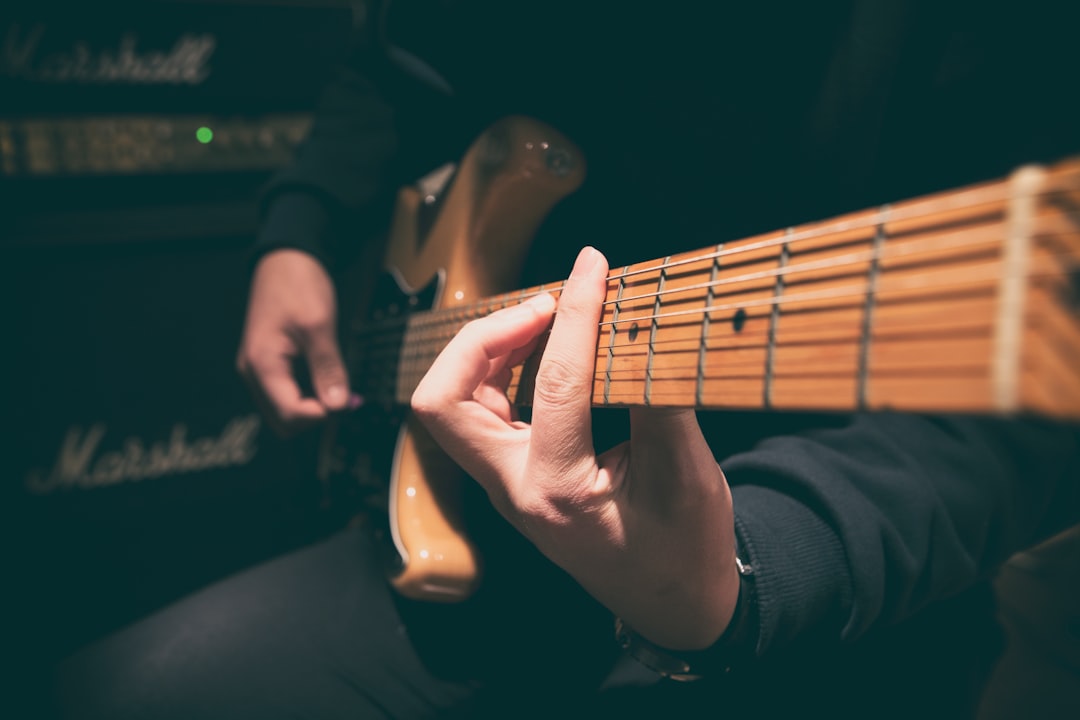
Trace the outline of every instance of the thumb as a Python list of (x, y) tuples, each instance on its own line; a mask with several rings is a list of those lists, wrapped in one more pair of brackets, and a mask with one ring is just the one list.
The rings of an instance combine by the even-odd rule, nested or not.
[(336, 411), (345, 409), (349, 399), (349, 380), (334, 333), (330, 328), (313, 331), (306, 339), (304, 346), (305, 355), (309, 366), (316, 395), (321, 403), (329, 410)]

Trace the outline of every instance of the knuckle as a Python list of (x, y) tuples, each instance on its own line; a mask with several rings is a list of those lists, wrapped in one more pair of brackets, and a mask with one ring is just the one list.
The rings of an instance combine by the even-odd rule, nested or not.
[(513, 503), (515, 513), (522, 517), (529, 518), (535, 520), (548, 520), (552, 514), (551, 511), (551, 503), (545, 494), (535, 491), (525, 491), (520, 497), (514, 498)]
[(537, 399), (548, 404), (561, 404), (574, 400), (583, 390), (583, 383), (580, 376), (581, 374), (572, 361), (567, 358), (557, 355), (545, 357), (537, 374), (536, 383), (534, 392)]
[(330, 352), (320, 352), (312, 355), (309, 360), (313, 372), (328, 379), (333, 376), (338, 376), (343, 375), (343, 369), (342, 364), (337, 355)]
[(244, 356), (244, 363), (247, 369), (248, 373), (255, 377), (263, 377), (271, 372), (275, 365), (276, 358), (273, 353), (267, 352), (250, 352)]
[(333, 323), (333, 317), (331, 313), (324, 308), (311, 308), (299, 313), (295, 320), (296, 327), (301, 331), (309, 334), (321, 332), (329, 330)]
[(437, 411), (437, 400), (426, 386), (422, 384), (413, 393), (410, 400), (410, 405), (412, 412), (422, 419), (433, 417)]
[(455, 339), (462, 343), (470, 345), (479, 343), (485, 335), (486, 321), (488, 317), (471, 320), (464, 324), (457, 334)]

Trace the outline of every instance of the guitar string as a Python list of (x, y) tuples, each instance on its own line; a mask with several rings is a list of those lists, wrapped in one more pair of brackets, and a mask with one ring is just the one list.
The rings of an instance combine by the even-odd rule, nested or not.
[[(517, 291), (516, 297), (506, 296), (504, 300), (490, 299), (460, 308), (444, 309), (441, 314), (454, 314), (453, 323), (457, 325), (462, 324), (474, 313), (479, 312), (489, 313), (499, 303), (505, 307), (512, 302), (518, 302), (530, 296), (523, 291)], [(449, 332), (443, 332), (442, 337), (434, 338), (422, 341), (427, 348), (435, 348), (424, 353), (425, 348), (419, 348), (417, 352), (412, 352), (408, 354), (415, 362), (422, 361), (425, 354), (432, 358), (445, 347), (446, 343), (453, 337), (458, 328), (448, 327)], [(727, 309), (736, 309), (740, 307), (751, 307), (751, 305), (766, 305), (772, 303), (759, 301), (748, 301), (739, 303), (728, 303), (724, 305), (715, 305), (711, 308), (696, 309), (674, 313), (661, 313), (656, 317), (667, 317), (681, 315), (705, 314)], [(831, 294), (833, 299), (839, 299), (845, 297), (861, 297), (865, 292), (865, 283), (848, 287), (853, 289), (852, 293), (843, 293), (843, 288), (834, 288)], [(864, 259), (860, 258), (853, 261), (837, 262), (838, 258), (830, 258), (831, 262), (825, 261), (813, 261), (821, 267), (838, 267), (843, 264), (862, 263)], [(911, 289), (915, 287), (927, 288), (932, 286), (934, 289), (947, 290), (952, 287), (957, 287), (958, 283), (948, 284), (921, 283), (921, 285), (890, 289)], [(999, 280), (999, 274), (990, 273), (984, 276), (976, 277), (961, 284), (968, 285), (989, 281)], [(812, 296), (808, 294), (802, 294), (798, 296), (788, 296), (782, 299), (782, 302), (805, 300)], [(618, 323), (652, 320), (653, 315), (626, 318)], [(1071, 255), (1063, 254), (1051, 254), (1054, 259), (1065, 257), (1070, 260), (1074, 260)], [(996, 268), (1000, 266), (1000, 261), (991, 263), (983, 263)], [(672, 292), (685, 293), (689, 288), (683, 287)], [(714, 352), (722, 352), (730, 348), (718, 348), (710, 350)], [(976, 245), (981, 243), (957, 243), (954, 245)], [(617, 344), (617, 348), (631, 347), (631, 345)], [(824, 297), (820, 291), (815, 296), (820, 299)], [(835, 321), (826, 321), (827, 325), (835, 325)], [(1048, 273), (1030, 273), (1034, 276)], [(948, 264), (939, 260), (935, 264)], [(609, 281), (618, 275), (609, 276)], [(859, 254), (848, 254), (848, 258)], [(946, 249), (945, 246), (939, 246), (940, 249)], [(726, 279), (727, 282), (733, 282), (732, 279)], [(557, 289), (561, 290), (563, 285), (561, 284)], [(442, 324), (446, 325), (448, 321), (444, 320)], [(625, 382), (617, 378), (616, 382)], [(642, 297), (653, 297), (657, 294)], [(400, 322), (394, 324), (399, 325), (404, 324)], [(793, 271), (798, 269), (792, 266)], [(609, 322), (601, 324), (613, 324)], [(809, 327), (801, 327), (805, 330)], [(402, 317), (403, 321), (408, 319)], [(628, 301), (633, 299), (624, 299)]]
[[(604, 300), (602, 307), (614, 306), (617, 302), (623, 307), (636, 301), (647, 300), (699, 290), (715, 289), (720, 286), (791, 275), (814, 270), (847, 268), (869, 262), (874, 256), (874, 251), (870, 249), (833, 257), (763, 270), (666, 290), (649, 292), (616, 300)], [(930, 239), (892, 246), (892, 252), (887, 249), (878, 255), (883, 260), (895, 260), (910, 256), (921, 251), (940, 251), (972, 249), (982, 247), (987, 251), (999, 249), (999, 238), (971, 240), (965, 236), (971, 231), (958, 231), (955, 235), (966, 235), (958, 242), (942, 244)], [(520, 298), (527, 299), (548, 292), (562, 291), (565, 286), (565, 281), (557, 287), (531, 293), (521, 293)], [(430, 320), (420, 320), (416, 327), (428, 327), (452, 320), (437, 319), (429, 314)], [(466, 316), (475, 311), (489, 313), (482, 302), (455, 310), (466, 310)], [(928, 265), (945, 264), (956, 259), (929, 260)], [(814, 281), (816, 282), (834, 279), (836, 275)], [(608, 284), (612, 280), (614, 276), (608, 276)], [(643, 316), (648, 319), (654, 316)]]
[[(715, 305), (709, 308), (702, 307), (676, 312), (668, 312), (655, 317), (659, 319), (675, 317), (687, 317), (711, 315), (727, 309), (739, 309), (747, 307), (747, 303), (732, 303), (727, 305)], [(927, 285), (923, 288), (915, 287), (899, 288), (902, 290), (931, 288), (939, 291), (938, 295), (952, 294), (960, 291), (969, 294), (973, 291), (978, 292), (985, 278), (975, 278), (966, 282), (949, 285)], [(816, 295), (813, 299), (839, 300), (858, 299), (865, 287), (849, 285), (842, 288), (834, 289), (830, 295)], [(437, 336), (410, 343), (415, 347), (434, 346), (447, 343), (456, 334), (452, 328), (448, 326), (446, 331)], [(822, 319), (822, 321), (802, 324), (797, 328), (801, 331), (831, 327), (845, 327), (849, 324), (837, 319)], [(654, 319), (653, 314), (639, 317), (599, 323), (599, 327), (615, 325), (633, 324), (640, 320), (648, 321)], [(837, 307), (831, 305), (825, 307), (809, 308), (802, 312), (813, 313), (836, 311)], [(790, 296), (790, 301), (804, 301), (808, 299), (806, 293), (799, 296)], [(638, 343), (615, 343), (616, 349), (638, 345)], [(736, 338), (752, 337), (750, 333), (737, 332), (731, 337)], [(759, 307), (767, 307), (770, 303), (758, 301)], [(688, 342), (686, 339), (660, 342)], [(625, 336), (630, 334), (624, 331), (618, 334)], [(728, 323), (724, 321), (718, 328)], [(781, 306), (788, 301), (781, 301)]]
[[(696, 255), (608, 276), (608, 282), (644, 273), (654, 273), (674, 267), (722, 257), (733, 257), (753, 251), (860, 229), (871, 229), (882, 223), (883, 212), (879, 209), (865, 211), (874, 215), (841, 222), (827, 222), (819, 227), (808, 228), (767, 240), (747, 244), (744, 240), (728, 242), (724, 249)], [(924, 218), (945, 213), (985, 206), (990, 214), (1004, 215), (1008, 209), (992, 207), (997, 203), (1012, 200), (1011, 190), (1006, 179), (993, 186), (978, 187), (957, 191), (953, 197), (915, 199), (909, 207), (898, 209), (892, 205), (886, 222), (891, 226), (905, 220)], [(522, 301), (546, 291), (562, 290), (564, 283), (560, 281), (557, 288), (540, 289), (530, 293), (519, 291), (482, 300), (472, 305), (434, 310), (431, 314), (467, 311), (484, 312), (483, 307), (499, 304), (506, 306), (511, 300)], [(1060, 195), (1070, 177), (1054, 177), (1055, 184), (1034, 195), (1038, 198)], [(936, 203), (935, 212), (931, 214), (922, 206), (929, 202)], [(825, 248), (833, 247), (845, 241), (839, 241)], [(970, 225), (973, 219), (969, 218), (965, 222)], [(956, 220), (946, 224), (957, 224)]]
[[(881, 208), (864, 211), (873, 213), (873, 217), (862, 217), (847, 221), (829, 222), (819, 227), (813, 227), (762, 241), (747, 243), (745, 239), (728, 242), (723, 250), (701, 253), (669, 262), (609, 275), (608, 281), (623, 279), (632, 276), (723, 257), (733, 257), (758, 250), (779, 247), (786, 243), (792, 245), (797, 242), (862, 229), (872, 229), (883, 222)], [(972, 188), (958, 191), (953, 198), (928, 198), (912, 201), (914, 206), (898, 209), (893, 206), (888, 217), (888, 224), (893, 225), (904, 220), (927, 218), (944, 213), (986, 206), (995, 214), (1004, 214), (1007, 208), (990, 208), (996, 204), (1010, 199), (1007, 181), (999, 181), (1000, 187)], [(508, 302), (511, 298), (522, 301), (549, 289), (535, 292), (531, 295), (520, 295), (518, 291), (479, 301), (472, 305), (430, 311), (437, 313)], [(933, 214), (917, 206), (926, 202), (934, 202), (939, 204)], [(1040, 192), (1037, 197), (1047, 196), (1059, 191), (1053, 189)], [(972, 193), (978, 195), (973, 201), (965, 202)], [(565, 281), (559, 281), (559, 290)], [(985, 194), (993, 194), (989, 199)]]
[[(737, 379), (747, 376), (738, 374), (744, 369), (760, 367), (762, 359), (753, 355), (762, 353), (763, 344), (755, 347), (715, 346), (706, 349), (711, 357), (718, 358), (719, 366), (705, 373), (704, 380)], [(368, 373), (368, 382), (380, 385), (387, 392), (393, 392), (400, 382), (403, 389), (415, 387), (426, 372), (440, 348), (412, 357), (413, 364), (419, 363), (422, 367), (402, 373), (399, 366), (386, 367), (375, 377)], [(986, 340), (990, 336), (988, 324), (959, 330), (952, 328), (936, 328), (918, 337), (927, 342), (936, 342), (935, 338), (959, 339), (973, 341)], [(664, 377), (664, 381), (681, 379), (689, 381), (697, 378), (697, 365), (694, 351), (687, 350), (680, 353), (687, 356), (687, 362), (680, 366), (665, 366), (663, 373), (684, 369), (687, 374)], [(957, 362), (939, 361), (933, 367), (955, 371), (985, 369), (985, 365), (974, 365), (965, 355), (951, 355)], [(801, 377), (853, 376), (855, 368), (834, 369), (820, 365), (800, 373)], [(613, 369), (612, 383), (641, 382), (642, 368)], [(823, 341), (780, 345), (786, 348), (796, 347), (811, 348), (824, 346), (858, 348), (857, 338), (845, 342)], [(901, 337), (910, 341), (912, 332), (901, 332), (886, 340), (878, 341), (885, 346)], [(734, 365), (721, 359), (741, 352), (746, 357)], [(908, 372), (917, 375), (926, 358), (920, 358)], [(599, 380), (604, 377), (603, 369), (594, 370), (593, 378)], [(660, 351), (669, 358), (681, 352)], [(930, 367), (922, 366), (924, 372)]]
[[(562, 281), (549, 288), (539, 285), (536, 289), (520, 290), (486, 299), (468, 305), (427, 311), (421, 316), (413, 315), (414, 323), (419, 319), (417, 326), (422, 326), (426, 329), (444, 323), (455, 323), (463, 319), (474, 319), (492, 313), (496, 305), (504, 307), (522, 302), (545, 292), (561, 292), (566, 283)], [(873, 250), (865, 250), (843, 256), (813, 261), (721, 279), (713, 283), (704, 283), (674, 289), (666, 293), (683, 293), (696, 289), (706, 289), (716, 286), (772, 277), (782, 273), (794, 273), (867, 262), (873, 257)], [(884, 256), (894, 258), (903, 257), (928, 246), (933, 250), (961, 249), (967, 246), (990, 245), (987, 240), (961, 241), (945, 245), (935, 244), (934, 240), (906, 241), (902, 246), (894, 243), (886, 247)], [(711, 253), (662, 265), (609, 275), (606, 282), (622, 279), (630, 275), (651, 272), (705, 259), (714, 259), (724, 254), (737, 254), (754, 248), (745, 248)], [(654, 298), (665, 293), (654, 292), (620, 299), (619, 303), (628, 303), (640, 299)], [(406, 322), (408, 316), (399, 316), (394, 322), (382, 321), (392, 326)], [(970, 227), (949, 233), (953, 236), (966, 235), (972, 231)], [(613, 305), (616, 301), (604, 301), (603, 306)], [(844, 242), (837, 243), (818, 250), (829, 249)], [(830, 233), (842, 232), (832, 226)], [(375, 330), (369, 326), (366, 330)]]
[[(523, 291), (517, 291), (512, 299), (510, 295), (500, 296), (506, 299), (490, 299), (468, 306), (431, 311), (428, 315), (452, 315), (448, 318), (444, 317), (437, 322), (429, 322), (423, 330), (428, 331), (441, 325), (457, 325), (477, 312), (486, 313), (492, 312), (495, 305), (507, 306), (513, 299), (520, 301), (545, 291), (541, 288), (531, 295)], [(869, 260), (868, 250), (837, 257), (789, 266), (786, 271), (793, 272), (858, 264)], [(704, 313), (703, 308), (672, 313), (672, 312), (621, 319), (618, 323), (683, 315)], [(716, 284), (727, 284), (777, 275), (778, 270), (774, 269), (721, 280)], [(797, 296), (791, 295), (782, 298), (781, 302), (789, 302), (832, 296), (835, 300), (844, 296), (841, 288), (829, 293), (813, 295), (804, 293)], [(636, 299), (654, 298), (658, 295), (673, 293), (685, 293), (698, 288), (708, 288), (710, 284), (699, 285), (680, 288), (662, 293), (650, 293), (646, 295), (624, 298), (621, 302), (631, 302)], [(771, 304), (766, 301), (750, 301), (742, 303), (730, 303), (709, 308), (710, 313), (720, 310)], [(671, 264), (639, 269), (622, 275), (616, 274), (609, 276), (608, 281), (636, 273), (652, 272), (676, 264), (684, 264), (691, 261), (685, 258)], [(954, 249), (989, 244), (984, 241), (964, 241), (943, 245), (937, 245), (932, 249)], [(814, 229), (821, 236), (842, 231), (843, 224), (834, 224), (826, 228)], [(972, 231), (968, 229), (955, 231), (952, 235), (966, 235)], [(906, 252), (894, 253), (894, 257), (902, 257), (906, 254), (911, 254), (912, 250), (909, 246)], [(865, 283), (855, 287), (855, 294), (865, 291)], [(403, 318), (390, 325), (402, 325), (408, 318)], [(933, 244), (929, 241), (915, 241), (920, 243), (920, 247)], [(546, 291), (561, 291), (563, 284)], [(705, 258), (718, 256), (716, 252), (701, 256)], [(865, 220), (866, 226), (872, 226), (877, 223)], [(425, 354), (421, 352), (411, 354), (416, 356)], [(614, 324), (609, 321), (600, 325)], [(441, 342), (441, 338), (436, 338), (436, 343)], [(750, 249), (744, 246), (743, 251)], [(735, 254), (740, 251), (730, 251)], [(608, 301), (604, 304), (614, 304)], [(990, 204), (985, 202), (977, 204)], [(903, 247), (895, 245), (891, 247)], [(943, 264), (940, 260), (937, 264)], [(941, 284), (941, 288), (947, 287)]]
[[(879, 338), (877, 342), (886, 346), (900, 338), (910, 342), (913, 335), (927, 342), (938, 342), (942, 339), (968, 341), (987, 340), (992, 330), (990, 317), (979, 322), (960, 326), (938, 327), (918, 333), (913, 332), (914, 328), (892, 332), (888, 337)], [(765, 332), (760, 331), (739, 336), (740, 345), (705, 345), (704, 349), (711, 357), (741, 355), (744, 359), (737, 360), (733, 365), (731, 360), (721, 361), (725, 369), (760, 366), (762, 361), (758, 356), (764, 349)], [(670, 346), (680, 343), (687, 344), (687, 340), (668, 340), (653, 343), (655, 348), (670, 361), (673, 357), (686, 356), (686, 364), (677, 366), (666, 364), (663, 371), (684, 368), (693, 373), (697, 368), (696, 356), (702, 346), (697, 345), (680, 350), (670, 350)], [(781, 343), (780, 347), (809, 349), (826, 346), (835, 349), (857, 349), (859, 345), (858, 337), (849, 338), (801, 341)], [(615, 345), (624, 358), (643, 355), (643, 351), (630, 356), (624, 352), (631, 348), (643, 348), (641, 344), (631, 343)], [(611, 372), (615, 380), (621, 380), (620, 375), (640, 373), (640, 368), (613, 368)], [(386, 366), (381, 373), (383, 381), (396, 379), (399, 369), (395, 366)], [(436, 348), (430, 352), (421, 354), (433, 359), (440, 348)], [(966, 357), (957, 357), (964, 367), (971, 367)], [(410, 377), (419, 377), (423, 373), (409, 372)], [(370, 371), (367, 375), (369, 381), (373, 380)], [(706, 378), (715, 377), (707, 373)], [(806, 330), (810, 326), (798, 328)], [(598, 351), (597, 358), (603, 354)], [(598, 371), (598, 378), (603, 371)]]
[[(766, 278), (818, 269), (842, 268), (867, 262), (872, 258), (872, 250), (864, 250), (838, 257), (812, 261), (720, 279), (712, 283), (705, 283), (673, 289), (661, 293), (653, 292), (624, 298), (617, 302), (624, 304), (636, 300), (654, 298), (658, 295), (679, 293)], [(565, 286), (565, 281), (560, 281), (547, 288), (542, 285), (522, 291), (487, 299), (468, 305), (429, 311), (420, 316), (413, 316), (417, 327), (429, 327), (443, 323), (459, 322), (459, 318), (474, 319), (490, 314), (494, 306), (499, 305), (504, 307), (522, 302), (545, 292), (561, 292)], [(886, 245), (882, 258), (895, 259), (911, 255), (920, 250), (961, 250), (985, 245), (987, 250), (994, 248), (994, 241), (985, 239), (971, 240), (963, 237), (959, 242), (938, 245), (936, 240), (909, 241), (903, 245)], [(954, 236), (965, 236), (971, 232), (971, 228), (950, 233)], [(608, 275), (607, 282), (618, 280), (622, 275)], [(931, 260), (928, 264), (943, 264), (949, 260)], [(615, 300), (604, 300), (603, 306), (615, 305)], [(912, 243), (919, 243), (918, 247), (912, 247)], [(1065, 256), (1057, 253), (1056, 259)]]
[[(859, 215), (872, 213), (872, 217), (859, 217), (847, 221), (829, 220), (815, 222), (813, 227), (797, 226), (789, 228), (790, 234), (782, 230), (773, 231), (781, 234), (774, 238), (747, 244), (748, 239), (727, 241), (724, 248), (618, 274), (612, 275), (608, 279), (617, 279), (722, 257), (733, 256), (761, 249), (766, 249), (854, 230), (871, 229), (883, 224), (894, 225), (902, 221), (925, 218), (961, 210), (967, 210), (984, 206), (993, 214), (1006, 214), (1008, 207), (996, 208), (997, 203), (1007, 203), (1015, 198), (1008, 178), (985, 185), (956, 190), (943, 197), (925, 197), (904, 201), (908, 207), (890, 205), (888, 214), (883, 212), (884, 206), (862, 210)], [(1080, 175), (1080, 166), (1064, 171), (1061, 176), (1052, 178), (1054, 184), (1043, 188), (1032, 196), (1038, 199), (1060, 195), (1063, 190), (1071, 189), (1066, 183), (1078, 179), (1069, 175)], [(935, 203), (935, 211), (931, 213), (921, 206)], [(971, 217), (963, 221), (971, 223)], [(796, 231), (795, 227), (804, 228)]]
[[(818, 300), (840, 300), (864, 297), (867, 286), (864, 281), (827, 289), (789, 294), (778, 299), (773, 297), (716, 304), (709, 307), (694, 308), (678, 311), (668, 311), (657, 314), (653, 313), (598, 322), (599, 327), (625, 325), (654, 320), (710, 314), (720, 312), (758, 307), (766, 307)], [(878, 287), (876, 294), (880, 296), (892, 292), (930, 289), (940, 293), (944, 293), (1000, 280), (999, 262), (982, 263), (975, 268), (988, 271), (958, 281), (942, 282), (938, 276), (928, 277), (924, 275)], [(423, 355), (425, 348), (445, 346), (467, 321), (467, 319), (444, 320), (421, 328), (414, 328), (389, 338), (390, 346), (396, 348), (399, 343), (399, 336), (411, 333), (413, 337), (406, 343), (411, 349), (410, 355)], [(947, 274), (949, 267), (938, 270), (939, 274)], [(417, 337), (421, 332), (429, 336), (422, 339)]]
[[(779, 298), (767, 298), (740, 301), (711, 305), (709, 312), (786, 304), (818, 299), (835, 299), (845, 297), (851, 292), (866, 294), (866, 282), (855, 285), (786, 295)], [(446, 326), (453, 335), (465, 322), (485, 315), (471, 315), (479, 306), (473, 306), (464, 314), (458, 313), (454, 316), (428, 320), (413, 325), (409, 330), (414, 333), (435, 331)], [(897, 283), (897, 278), (883, 277), (876, 295), (904, 289), (946, 288), (950, 283), (936, 282), (937, 276), (932, 276), (928, 281), (925, 275)], [(674, 317), (702, 312), (702, 309), (695, 309), (640, 315), (615, 321), (603, 320), (598, 325), (622, 324)], [(966, 280), (962, 284), (995, 281), (1001, 280), (1000, 261), (994, 261), (966, 266), (968, 270), (990, 270), (987, 274)], [(940, 260), (929, 264), (940, 266), (936, 272), (942, 274), (949, 272), (951, 261)], [(1027, 276), (1033, 278), (1053, 275), (1056, 273), (1032, 271)], [(687, 292), (690, 288), (666, 291), (662, 294), (674, 294)], [(698, 290), (707, 289), (712, 284), (704, 283), (692, 288)], [(837, 264), (837, 268), (859, 264), (863, 261)], [(834, 280), (835, 275), (815, 281)], [(916, 280), (925, 280), (922, 284), (911, 285)], [(655, 297), (656, 293), (635, 298)], [(480, 311), (490, 314), (486, 309)]]
[[(669, 262), (633, 270), (610, 276), (609, 279), (625, 278), (640, 274), (724, 257), (735, 256), (757, 250), (779, 247), (786, 243), (790, 245), (807, 240), (856, 230), (873, 229), (883, 223), (882, 217), (888, 217), (887, 224), (895, 224), (901, 221), (932, 216), (925, 209), (909, 207), (885, 215), (880, 208), (863, 211), (874, 214), (872, 218), (861, 217), (847, 221), (824, 221), (822, 226), (795, 231), (772, 238), (747, 244), (746, 239), (730, 241), (726, 244), (744, 243), (734, 247), (703, 253)], [(959, 191), (959, 197), (973, 193), (981, 194), (995, 192), (997, 196), (987, 199), (981, 197), (976, 201), (965, 204), (949, 204), (936, 210), (934, 215), (986, 206), (991, 214), (1005, 214), (1005, 208), (998, 208), (996, 204), (1009, 200), (1009, 194), (1005, 188), (983, 188)], [(916, 204), (924, 202), (945, 202), (941, 199), (914, 200)], [(784, 229), (774, 232), (785, 233)]]
[[(411, 355), (414, 360), (420, 361), (425, 355), (433, 360), (450, 340), (444, 339), (438, 342), (430, 341), (419, 346), (420, 351)], [(402, 380), (408, 380), (410, 385), (415, 386), (426, 371), (426, 367), (419, 372), (412, 371), (402, 375)], [(935, 287), (935, 289), (953, 289), (979, 284), (974, 279), (958, 283), (951, 283)], [(863, 290), (836, 296), (837, 297), (846, 297), (861, 298), (865, 289), (864, 285)], [(704, 315), (706, 311), (703, 308), (688, 312), (683, 314), (699, 314)], [(713, 348), (711, 352), (723, 352), (726, 348)], [(981, 280), (997, 278), (991, 275)], [(903, 289), (922, 289), (917, 287)], [(425, 365), (430, 366), (430, 361)]]

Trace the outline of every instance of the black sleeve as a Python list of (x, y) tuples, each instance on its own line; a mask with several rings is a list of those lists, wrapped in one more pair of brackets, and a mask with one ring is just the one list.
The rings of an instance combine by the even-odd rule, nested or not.
[(342, 65), (324, 90), (307, 138), (299, 147), (292, 163), (276, 174), (264, 189), (261, 200), (261, 226), (255, 249), (257, 257), (272, 249), (291, 247), (309, 251), (330, 267), (339, 259), (345, 236), (361, 230), (358, 226), (366, 215), (372, 222), (376, 213), (386, 215), (385, 203), (390, 192), (390, 167), (398, 149), (393, 110), (367, 68), (375, 65), (377, 50), (369, 39), (358, 37), (347, 62)]
[(856, 639), (872, 627), (900, 621), (929, 604), (955, 594), (991, 574), (1008, 556), (1080, 521), (1080, 433), (1076, 427), (1040, 421), (960, 417), (933, 418), (902, 414), (859, 415), (847, 427), (776, 437), (721, 463), (732, 487), (739, 544), (752, 565), (760, 631), (757, 653), (789, 643), (812, 631), (844, 640)]
[(435, 167), (441, 154), (452, 152), (443, 140), (450, 132), (447, 121), (451, 97), (446, 88), (436, 87), (404, 66), (383, 30), (381, 2), (366, 3), (368, 19), (355, 33), (347, 53), (323, 91), (308, 135), (298, 148), (292, 163), (276, 174), (263, 190), (260, 206), (260, 230), (255, 249), (256, 258), (273, 249), (288, 247), (309, 251), (332, 269), (339, 268), (358, 252), (363, 243), (386, 231), (397, 189)]

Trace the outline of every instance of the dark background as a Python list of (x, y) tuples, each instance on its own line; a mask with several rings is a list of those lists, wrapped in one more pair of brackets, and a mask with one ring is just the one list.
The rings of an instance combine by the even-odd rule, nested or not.
[[(3, 0), (0, 7), (0, 276), (5, 320), (1, 497), (5, 535), (3, 639), (11, 686), (35, 694), (47, 665), (73, 650), (225, 575), (326, 535), (344, 520), (316, 476), (316, 433), (286, 443), (266, 430), (233, 366), (243, 318), (259, 191), (302, 136), (322, 85), (356, 25), (365, 21), (361, 0), (101, 0), (91, 3), (54, 0)], [(1070, 568), (1067, 584), (1031, 557), (1007, 567), (998, 587), (1013, 650), (987, 705), (1008, 709), (1020, 702), (1076, 706), (1080, 622), (1075, 614), (1076, 573), (1075, 532), (1055, 567)], [(233, 444), (209, 466), (140, 478), (114, 464), (138, 450), (145, 458), (154, 448), (221, 446), (231, 426)], [(85, 464), (66, 474), (58, 469), (65, 445), (85, 448)], [(168, 59), (155, 77), (141, 76), (131, 57), (146, 61), (156, 55)], [(194, 129), (205, 126), (216, 132), (211, 144), (199, 144)]]
[[(34, 690), (43, 666), (82, 645), (226, 574), (319, 537), (339, 525), (315, 476), (315, 436), (282, 442), (262, 424), (233, 364), (246, 302), (250, 245), (254, 237), (259, 189), (287, 158), (309, 122), (319, 88), (361, 14), (346, 0), (55, 2), (34, 1), (0, 5), (0, 276), (8, 327), (3, 392), (5, 415), (2, 507), (6, 510), (5, 642), (17, 672), (12, 686)], [(202, 467), (177, 468), (143, 477), (126, 457), (141, 452), (143, 467), (155, 444), (166, 454), (179, 443), (189, 451), (219, 448)], [(85, 462), (64, 470), (58, 465), (64, 444), (87, 451)], [(200, 145), (193, 130), (204, 125), (215, 131), (214, 141)]]

